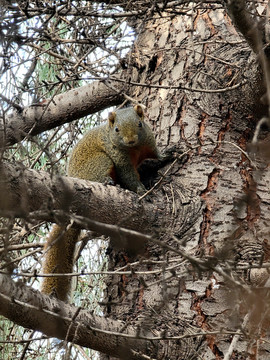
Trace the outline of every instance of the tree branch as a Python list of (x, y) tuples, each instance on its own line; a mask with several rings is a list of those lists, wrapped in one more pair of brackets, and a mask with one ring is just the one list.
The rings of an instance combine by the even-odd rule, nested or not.
[(76, 344), (97, 350), (112, 356), (123, 357), (130, 359), (140, 359), (141, 357), (133, 356), (134, 352), (138, 352), (146, 354), (153, 346), (153, 342), (149, 340), (139, 338), (138, 330), (133, 326), (127, 326), (124, 322), (94, 315), (90, 312), (65, 303), (54, 298), (42, 294), (38, 291), (31, 288), (19, 282), (12, 281), (8, 276), (0, 274), (0, 314), (21, 326), (35, 330), (40, 331), (48, 336), (72, 342)]
[(21, 111), (14, 112), (10, 115), (6, 115), (5, 121), (0, 121), (0, 149), (7, 145), (11, 145), (20, 141), (25, 138), (28, 134), (32, 135), (36, 135), (46, 130), (52, 129), (65, 123), (73, 121), (82, 117), (121, 103), (124, 98), (122, 94), (125, 84), (120, 86), (116, 84), (113, 88), (108, 86), (102, 82), (97, 81), (87, 85), (73, 89), (65, 93), (54, 96), (52, 100), (47, 100), (43, 103), (39, 104), (35, 104), (25, 108)]
[(46, 221), (61, 222), (68, 222), (70, 218), (70, 212), (74, 213), (81, 217), (97, 221), (101, 219), (103, 223), (120, 225), (124, 224), (128, 228), (148, 232), (153, 226), (158, 215), (159, 210), (154, 208), (153, 204), (145, 201), (139, 203), (137, 194), (116, 187), (69, 177), (59, 176), (50, 177), (49, 173), (26, 168), (19, 164), (14, 164), (2, 163), (0, 166), (0, 216), (6, 216), (41, 219)]

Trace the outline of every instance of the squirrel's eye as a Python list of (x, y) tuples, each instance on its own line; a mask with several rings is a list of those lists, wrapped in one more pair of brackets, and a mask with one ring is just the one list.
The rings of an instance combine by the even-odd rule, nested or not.
[(139, 121), (138, 126), (141, 127), (142, 127), (142, 123), (143, 122)]
[(117, 127), (115, 127), (115, 132), (119, 132), (119, 128)]

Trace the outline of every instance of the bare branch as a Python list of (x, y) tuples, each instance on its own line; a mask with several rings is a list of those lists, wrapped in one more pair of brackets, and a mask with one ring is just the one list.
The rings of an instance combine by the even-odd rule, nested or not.
[(44, 295), (37, 291), (20, 283), (12, 281), (8, 276), (0, 274), (0, 297), (1, 301), (0, 314), (20, 325), (40, 331), (48, 336), (54, 337), (75, 343), (82, 346), (89, 347), (108, 354), (119, 357), (124, 354), (130, 359), (141, 359), (132, 355), (132, 351), (143, 351), (147, 353), (147, 348), (152, 348), (151, 341), (143, 340), (137, 338), (137, 332), (135, 327), (131, 326), (125, 326), (125, 322), (106, 318), (93, 315), (91, 312), (69, 305), (54, 298)]
[[(68, 222), (70, 210), (80, 216), (99, 221), (109, 224), (120, 224), (124, 222), (126, 227), (132, 229), (139, 229), (142, 231), (146, 231), (154, 221), (156, 213), (152, 205), (144, 202), (139, 203), (137, 195), (131, 192), (112, 186), (108, 186), (93, 182), (67, 177), (55, 177), (51, 178), (46, 172), (38, 172), (32, 169), (28, 169), (21, 166), (2, 163), (0, 170), (1, 178), (0, 189), (1, 216), (7, 216), (27, 218), (30, 216), (36, 218), (42, 218), (47, 221), (62, 222)], [(63, 210), (60, 216), (55, 215), (54, 210)], [(123, 210), (126, 216), (123, 220)]]
[(13, 144), (19, 142), (28, 135), (34, 135), (80, 118), (111, 106), (119, 104), (124, 98), (121, 93), (124, 87), (117, 87), (118, 92), (113, 89), (102, 82), (97, 81), (85, 86), (73, 89), (63, 94), (56, 95), (52, 101), (46, 101), (40, 104), (35, 104), (26, 108), (21, 112), (18, 111), (6, 116), (5, 125), (0, 123), (0, 147)]

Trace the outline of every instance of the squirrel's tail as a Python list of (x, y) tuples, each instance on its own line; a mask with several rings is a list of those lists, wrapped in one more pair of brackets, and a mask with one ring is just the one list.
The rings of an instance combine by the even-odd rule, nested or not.
[[(73, 269), (73, 265), (75, 248), (77, 242), (81, 231), (78, 227), (71, 227), (67, 230), (65, 226), (60, 226), (55, 224), (52, 229), (48, 237), (46, 244), (44, 248), (45, 252), (42, 273), (45, 274), (63, 274), (72, 273)], [(65, 276), (47, 276), (49, 277), (44, 277), (41, 288), (41, 292), (50, 295), (52, 295), (63, 301), (67, 300), (71, 285), (71, 277)]]

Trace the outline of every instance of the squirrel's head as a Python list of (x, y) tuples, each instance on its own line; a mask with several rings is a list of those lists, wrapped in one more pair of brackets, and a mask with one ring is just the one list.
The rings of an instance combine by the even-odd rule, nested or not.
[(134, 107), (126, 108), (113, 112), (109, 113), (108, 122), (110, 137), (114, 145), (122, 147), (134, 147), (140, 145), (140, 141), (144, 134), (144, 115), (142, 107), (139, 104)]

